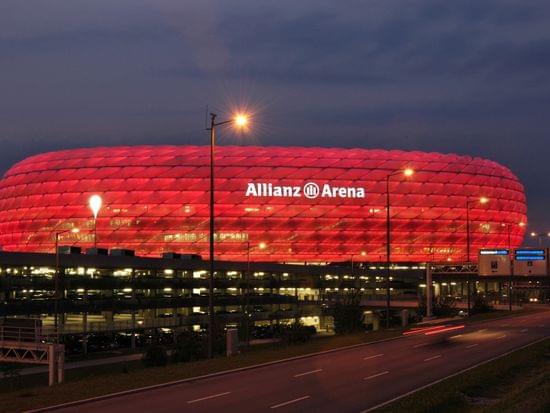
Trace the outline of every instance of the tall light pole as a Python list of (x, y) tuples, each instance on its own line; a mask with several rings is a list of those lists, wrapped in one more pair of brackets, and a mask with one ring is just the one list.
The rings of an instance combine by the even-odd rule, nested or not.
[[(246, 281), (245, 304), (244, 311), (245, 326), (244, 324), (245, 330), (245, 334), (247, 346), (249, 343), (249, 306), (250, 284), (250, 277), (251, 273), (250, 264), (250, 254), (251, 250), (255, 248), (251, 245), (250, 241), (247, 241), (247, 264)], [(260, 242), (256, 248), (261, 249), (259, 250), (264, 250), (267, 246), (265, 242)]]
[(94, 218), (94, 248), (98, 249), (97, 248), (97, 217), (102, 205), (102, 199), (100, 195), (94, 194), (89, 199), (89, 206), (92, 211)]
[(208, 358), (212, 358), (213, 354), (213, 342), (214, 330), (213, 332), (215, 318), (214, 313), (214, 273), (215, 269), (214, 264), (214, 238), (215, 224), (214, 220), (215, 184), (215, 134), (216, 127), (233, 123), (236, 126), (242, 128), (246, 127), (248, 123), (248, 116), (240, 114), (229, 120), (221, 122), (216, 122), (217, 114), (211, 112), (210, 117), (211, 118), (210, 127), (205, 130), (210, 130), (210, 201), (209, 205), (210, 209), (209, 230), (209, 265), (210, 269), (209, 274), (209, 312), (208, 335)]
[(537, 238), (539, 247), (542, 246), (542, 240), (544, 236), (550, 237), (550, 232), (549, 232), (546, 234), (535, 232), (531, 232), (530, 235), (533, 238)]
[(60, 340), (59, 331), (59, 321), (58, 323), (59, 315), (59, 300), (60, 274), (59, 251), (59, 236), (65, 233), (71, 232), (72, 233), (79, 233), (79, 228), (74, 228), (55, 232), (55, 269), (54, 288), (55, 292), (54, 303), (54, 327), (56, 340), (56, 344), (58, 344)]
[[(356, 278), (354, 272), (354, 258), (355, 254), (352, 254), (351, 257), (351, 276), (353, 277), (356, 290), (358, 287), (357, 282), (355, 278)], [(361, 251), (360, 254), (361, 257), (365, 257), (366, 255), (366, 251)]]
[(511, 266), (513, 262), (512, 254), (511, 249), (511, 223), (502, 223), (501, 226), (507, 228), (508, 244), (508, 256), (510, 267), (509, 274), (508, 291), (509, 311), (512, 311), (512, 299), (511, 295), (512, 291), (512, 268)]
[[(467, 247), (467, 262), (469, 265), (471, 261), (470, 252), (470, 217), (469, 213), (470, 209), (470, 205), (475, 204), (473, 203), (486, 204), (490, 200), (485, 197), (481, 197), (473, 199), (469, 195), (466, 200), (466, 225)], [(470, 295), (471, 290), (470, 285), (470, 276), (468, 276), (467, 285), (467, 298), (468, 316), (470, 315), (471, 303), (471, 299)]]
[(390, 201), (390, 181), (391, 177), (402, 174), (406, 177), (410, 177), (414, 174), (414, 170), (410, 168), (405, 168), (407, 169), (395, 171), (386, 175), (386, 328), (390, 328), (390, 317), (391, 295), (391, 273), (390, 269), (391, 257), (391, 240)]

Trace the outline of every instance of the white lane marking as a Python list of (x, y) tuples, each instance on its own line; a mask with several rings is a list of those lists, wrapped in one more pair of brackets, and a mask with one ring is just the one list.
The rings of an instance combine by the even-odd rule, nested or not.
[(452, 339), (457, 338), (462, 336), (462, 334), (459, 334), (457, 335), (449, 337)]
[(504, 335), (499, 336), (495, 339), (501, 339), (505, 337), (506, 337), (505, 333)]
[(364, 378), (364, 380), (368, 380), (385, 375), (389, 373), (389, 371), (385, 371), (378, 373)]
[(375, 358), (384, 356), (385, 355), (381, 353), (381, 354), (374, 355), (365, 357), (364, 360), (368, 360), (373, 359)]
[(201, 401), (219, 397), (227, 395), (231, 393), (232, 392), (223, 392), (225, 393), (221, 393), (213, 395), (208, 396), (201, 398), (188, 401), (186, 402), (189, 404), (195, 403)]
[(528, 331), (529, 330), (525, 328), (525, 329), (520, 330), (521, 333), (524, 333)]
[(422, 343), (420, 344), (418, 344), (411, 347), (413, 348), (417, 348), (429, 345), (431, 343)]
[(425, 361), (425, 362), (433, 360), (441, 357), (441, 355), (437, 355), (423, 360)]
[(281, 407), (294, 403), (300, 401), (310, 398), (310, 396), (308, 395), (296, 399), (281, 403), (270, 407), (271, 409), (275, 409)]
[(478, 333), (480, 333), (485, 331), (488, 329), (481, 329), (479, 330), (475, 331)]
[(472, 348), (479, 345), (477, 344), (479, 343), (474, 343), (476, 344), (473, 344), (466, 346), (467, 349)]
[(302, 373), (301, 373), (294, 375), (295, 378), (311, 374), (317, 373), (323, 371), (323, 369), (318, 369), (310, 371)]

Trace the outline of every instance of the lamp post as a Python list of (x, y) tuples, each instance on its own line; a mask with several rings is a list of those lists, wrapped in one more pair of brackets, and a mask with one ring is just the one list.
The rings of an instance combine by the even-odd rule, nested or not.
[[(247, 264), (246, 281), (245, 304), (244, 309), (245, 323), (244, 328), (245, 326), (245, 332), (246, 342), (248, 346), (249, 344), (249, 306), (250, 284), (250, 277), (251, 273), (250, 264), (250, 254), (251, 250), (256, 247), (252, 247), (250, 241), (247, 241)], [(266, 242), (260, 242), (257, 246), (258, 249), (263, 250), (267, 247)]]
[(395, 171), (386, 175), (386, 328), (390, 328), (390, 317), (391, 295), (391, 273), (390, 269), (391, 257), (391, 232), (390, 203), (390, 181), (391, 177), (402, 174), (406, 177), (410, 177), (414, 174), (414, 170), (410, 168), (405, 168), (407, 169)]
[(549, 232), (546, 234), (534, 232), (531, 232), (530, 235), (533, 238), (537, 238), (538, 240), (538, 245), (539, 247), (542, 246), (542, 240), (545, 235), (548, 237), (550, 237), (550, 232)]
[[(475, 204), (473, 203), (486, 204), (490, 200), (485, 197), (475, 198), (477, 199), (473, 199), (469, 195), (466, 200), (466, 225), (467, 247), (467, 261), (468, 265), (471, 261), (470, 252), (470, 214), (469, 216), (470, 209), (470, 205)], [(470, 283), (470, 276), (468, 276), (467, 285), (467, 300), (468, 316), (470, 315), (471, 303), (470, 290), (471, 292)]]
[(101, 208), (102, 204), (102, 199), (100, 195), (94, 194), (89, 199), (89, 206), (92, 211), (94, 218), (94, 248), (98, 249), (97, 248), (97, 219), (98, 213)]
[[(354, 269), (354, 258), (355, 254), (352, 254), (351, 257), (351, 275), (354, 279), (355, 288), (357, 289), (358, 288), (358, 284), (355, 278)], [(366, 255), (366, 251), (361, 251), (360, 256), (365, 257)]]
[(209, 222), (209, 304), (208, 341), (208, 358), (212, 358), (213, 355), (214, 315), (214, 236), (215, 224), (214, 220), (215, 184), (215, 142), (216, 137), (215, 132), (217, 126), (227, 125), (232, 123), (238, 127), (243, 128), (248, 124), (248, 116), (241, 114), (237, 115), (232, 119), (220, 122), (216, 122), (217, 113), (210, 113), (210, 127), (205, 130), (210, 130), (210, 183)]
[(60, 274), (59, 251), (59, 236), (65, 233), (71, 232), (72, 233), (78, 233), (80, 229), (76, 228), (69, 229), (55, 232), (55, 264), (54, 293), (55, 294), (54, 301), (54, 327), (56, 340), (55, 341), (57, 345), (60, 340), (58, 324), (59, 314), (59, 294)]
[[(513, 262), (511, 250), (511, 224), (509, 223), (502, 223), (501, 226), (507, 228), (508, 244), (508, 253), (509, 263), (512, 265)], [(511, 295), (512, 291), (512, 271), (513, 273), (511, 266), (510, 266), (508, 287), (508, 291), (509, 311), (512, 311), (512, 299)]]

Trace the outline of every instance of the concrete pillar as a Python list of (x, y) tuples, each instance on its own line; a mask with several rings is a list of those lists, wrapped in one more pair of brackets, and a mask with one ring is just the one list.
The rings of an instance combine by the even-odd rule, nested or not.
[(409, 317), (409, 311), (408, 309), (404, 309), (400, 311), (401, 321), (401, 325), (402, 327), (406, 327), (408, 325)]
[(56, 384), (57, 364), (56, 346), (55, 344), (51, 344), (49, 345), (48, 346), (48, 382), (49, 386), (52, 386)]
[(65, 353), (65, 349), (64, 345), (58, 345), (57, 348), (57, 383), (63, 383), (64, 379), (64, 369)]
[(432, 301), (432, 268), (430, 263), (429, 262), (426, 266), (426, 317), (429, 318), (433, 316), (432, 309), (433, 308)]
[(112, 330), (114, 327), (114, 313), (111, 311), (102, 311), (102, 314), (105, 320), (106, 326), (106, 327), (108, 330)]

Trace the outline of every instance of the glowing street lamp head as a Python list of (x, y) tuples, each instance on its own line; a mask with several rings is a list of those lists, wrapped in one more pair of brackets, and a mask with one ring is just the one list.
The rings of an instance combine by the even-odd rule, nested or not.
[(247, 126), (248, 124), (248, 116), (245, 114), (236, 114), (234, 118), (234, 124), (239, 128), (243, 128)]
[(411, 168), (406, 168), (403, 172), (406, 177), (410, 177), (411, 176), (414, 174), (414, 170)]
[(258, 248), (262, 250), (266, 248), (267, 246), (265, 242), (260, 242), (258, 246)]
[(481, 204), (485, 204), (489, 202), (489, 199), (486, 197), (480, 197), (479, 201)]
[(365, 251), (361, 251), (361, 256), (366, 256), (366, 252)]
[(72, 228), (71, 231), (73, 233), (78, 233), (80, 232), (79, 228)]
[(531, 232), (530, 235), (532, 237), (536, 237), (539, 235), (535, 232)]
[(101, 208), (102, 204), (102, 199), (99, 195), (95, 194), (89, 198), (89, 206), (91, 209), (95, 220), (97, 217), (98, 213)]

